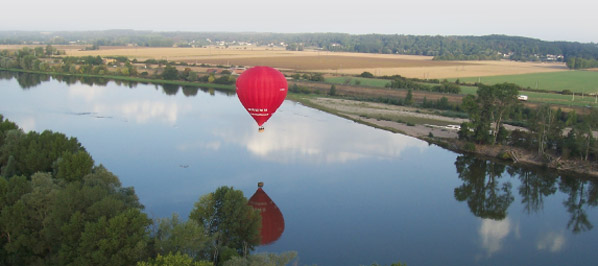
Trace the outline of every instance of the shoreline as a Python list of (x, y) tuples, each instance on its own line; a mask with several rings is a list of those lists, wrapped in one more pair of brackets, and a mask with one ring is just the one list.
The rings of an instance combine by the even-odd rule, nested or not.
[[(459, 125), (468, 119), (447, 117), (439, 114), (437, 110), (431, 110), (420, 108), (351, 100), (321, 96), (309, 96), (297, 94), (288, 94), (287, 99), (295, 101), (312, 108), (316, 109), (359, 123), (384, 130), (413, 137), (458, 153), (470, 153), (504, 162), (538, 167), (546, 167), (566, 174), (579, 174), (598, 179), (598, 164), (579, 160), (565, 160), (560, 158), (552, 159), (541, 158), (535, 152), (516, 147), (500, 145), (476, 145), (472, 151), (471, 144), (458, 140), (457, 130), (445, 127), (449, 125)], [(45, 72), (0, 68), (0, 71), (66, 76), (86, 77), (157, 84), (167, 84), (183, 86), (188, 85), (228, 91), (234, 90), (233, 85), (207, 84), (192, 82), (112, 76)], [(524, 129), (504, 124), (507, 130)]]
[[(335, 98), (317, 97), (310, 97), (291, 95), (289, 99), (310, 107), (359, 123), (381, 129), (410, 136), (458, 153), (468, 153), (490, 159), (523, 166), (544, 167), (569, 175), (581, 175), (592, 178), (598, 178), (598, 164), (577, 160), (566, 160), (558, 158), (550, 160), (541, 157), (535, 152), (516, 147), (501, 145), (481, 145), (475, 144), (475, 149), (471, 150), (471, 144), (458, 140), (457, 130), (444, 127), (441, 125), (459, 125), (467, 119), (446, 117), (435, 114), (429, 110), (419, 108), (389, 105), (378, 103), (362, 102)], [(404, 121), (435, 121), (436, 124), (413, 123)], [(518, 127), (505, 125), (510, 131)]]

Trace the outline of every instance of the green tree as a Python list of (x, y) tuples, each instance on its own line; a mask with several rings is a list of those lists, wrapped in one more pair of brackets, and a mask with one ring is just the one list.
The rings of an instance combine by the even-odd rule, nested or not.
[(162, 218), (157, 221), (158, 227), (154, 235), (154, 239), (155, 253), (162, 254), (181, 253), (190, 258), (196, 260), (210, 258), (208, 247), (209, 239), (204, 231), (204, 227), (199, 224), (194, 220), (190, 219), (184, 222), (180, 220), (177, 214), (173, 214), (171, 218)]
[(509, 113), (514, 106), (518, 103), (517, 97), (519, 93), (519, 88), (516, 84), (510, 83), (503, 83), (492, 86), (493, 98), (492, 103), (494, 106), (495, 111), (493, 115), (495, 127), (494, 126), (492, 144), (496, 143), (500, 127), (501, 127), (504, 119)]
[(246, 257), (234, 257), (228, 260), (223, 263), (224, 266), (284, 266), (292, 262), (297, 256), (297, 252), (293, 251), (290, 251), (279, 254), (271, 253), (267, 253), (253, 254)]
[(375, 75), (369, 72), (365, 71), (363, 72), (359, 75), (359, 76), (363, 78), (373, 78), (374, 76)]
[(213, 261), (218, 262), (219, 252), (225, 248), (229, 248), (233, 249), (240, 255), (245, 255), (257, 245), (260, 243), (260, 235), (261, 217), (258, 211), (249, 206), (241, 190), (236, 190), (231, 187), (224, 186), (219, 188), (214, 192), (210, 193), (203, 196), (195, 203), (194, 208), (189, 215), (189, 219), (193, 220), (203, 226), (206, 232), (211, 238)]
[(405, 101), (405, 105), (409, 106), (413, 104), (413, 96), (412, 91), (413, 90), (409, 89), (406, 96)]
[(548, 105), (543, 105), (538, 107), (530, 120), (530, 128), (536, 137), (537, 151), (539, 155), (544, 155), (546, 150), (547, 145), (551, 143), (556, 143), (557, 139), (561, 139), (563, 124), (559, 121), (557, 116), (557, 112), (553, 111)]
[(335, 84), (332, 84), (330, 89), (328, 93), (328, 95), (333, 96), (337, 95), (336, 94), (336, 88)]
[[(471, 122), (471, 128), (473, 129), (473, 133), (470, 140), (482, 144), (487, 143), (490, 138), (491, 137), (489, 133), (490, 129), (490, 115), (491, 111), (490, 106), (482, 104), (478, 101), (479, 96), (468, 95), (463, 98), (461, 107), (469, 114), (469, 118)], [(463, 136), (469, 136), (469, 134), (463, 134)]]
[(129, 209), (112, 218), (100, 217), (99, 221), (86, 223), (84, 232), (81, 235), (81, 240), (77, 250), (80, 255), (74, 262), (79, 265), (132, 265), (141, 260), (147, 257), (147, 247), (149, 239), (149, 234), (146, 228), (151, 224), (151, 220), (143, 213), (136, 209)]
[(179, 73), (178, 75), (178, 70), (173, 66), (169, 64), (164, 69), (161, 75), (162, 78), (166, 80), (174, 80), (178, 79)]
[(57, 160), (56, 174), (56, 178), (60, 178), (70, 182), (81, 179), (85, 176), (91, 173), (94, 163), (93, 159), (87, 152), (83, 150), (79, 150), (74, 154), (68, 151), (64, 153), (61, 158)]
[(158, 254), (156, 258), (148, 260), (149, 261), (138, 262), (136, 266), (213, 266), (213, 263), (208, 261), (193, 261), (193, 258), (186, 254), (182, 254), (178, 252), (176, 254), (170, 253), (164, 256)]

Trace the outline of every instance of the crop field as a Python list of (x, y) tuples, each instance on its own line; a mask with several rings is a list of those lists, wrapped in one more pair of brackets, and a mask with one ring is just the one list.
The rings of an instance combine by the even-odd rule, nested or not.
[[(331, 52), (315, 50), (295, 51), (287, 51), (283, 48), (247, 46), (234, 46), (226, 47), (216, 46), (197, 48), (176, 48), (120, 47), (103, 47), (99, 50), (84, 50), (82, 46), (57, 46), (58, 49), (64, 50), (68, 56), (124, 56), (141, 61), (148, 59), (160, 59), (191, 64), (207, 64), (245, 66), (266, 65), (289, 71), (318, 72), (332, 74), (357, 75), (367, 71), (377, 76), (390, 75), (399, 75), (412, 78), (433, 79), (456, 78), (470, 77), (474, 80), (478, 77), (511, 75), (563, 71), (568, 70), (563, 63), (544, 63), (501, 61), (435, 61), (429, 56), (423, 56), (388, 54), (375, 54)], [(16, 50), (25, 47), (20, 45), (2, 45), (0, 49)]]
[[(355, 56), (328, 54), (320, 55), (290, 56), (283, 57), (279, 56), (239, 58), (211, 58), (202, 60), (203, 63), (214, 64), (231, 64), (248, 66), (255, 65), (266, 65), (281, 69), (304, 71), (309, 71), (335, 73), (345, 73), (346, 69), (363, 69), (378, 68), (382, 69), (398, 67), (421, 67), (448, 66), (462, 65), (467, 63), (444, 61), (420, 60), (414, 60), (397, 57), (393, 58), (373, 57), (369, 58), (360, 56)], [(378, 71), (374, 70), (373, 74)]]
[(551, 93), (531, 92), (521, 92), (528, 96), (528, 101), (530, 102), (543, 103), (556, 104), (568, 106), (589, 107), (598, 107), (598, 98), (595, 96), (576, 94), (575, 96), (571, 95), (567, 95)]
[(227, 48), (215, 46), (214, 47), (192, 48), (157, 48), (135, 47), (103, 47), (99, 50), (91, 51), (86, 51), (79, 49), (66, 49), (67, 55), (74, 56), (98, 55), (103, 56), (124, 56), (141, 61), (148, 59), (165, 59), (170, 61), (185, 62), (191, 64), (202, 64), (246, 66), (266, 65), (289, 71), (317, 72), (342, 75), (357, 75), (367, 71), (377, 76), (390, 75), (399, 75), (412, 78), (433, 79), (510, 75), (562, 71), (567, 71), (566, 66), (562, 63), (544, 63), (501, 61), (435, 61), (429, 56), (422, 56), (387, 54), (375, 54), (332, 52), (312, 50), (298, 51), (287, 51), (281, 48), (259, 47), (246, 46), (242, 47), (232, 46)]
[(507, 82), (515, 83), (522, 87), (543, 90), (560, 92), (564, 90), (568, 90), (572, 92), (588, 94), (598, 92), (598, 72), (592, 71), (559, 71), (561, 72), (539, 73), (534, 73), (518, 75), (490, 76), (482, 77), (458, 78), (462, 81), (467, 82), (481, 82), (485, 84), (493, 84)]

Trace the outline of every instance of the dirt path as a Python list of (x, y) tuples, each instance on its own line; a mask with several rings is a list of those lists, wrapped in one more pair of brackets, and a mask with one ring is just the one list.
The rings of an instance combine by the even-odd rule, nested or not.
[(468, 120), (457, 118), (450, 118), (434, 114), (421, 109), (409, 107), (357, 101), (341, 99), (325, 98), (315, 98), (310, 100), (313, 104), (324, 107), (324, 109), (332, 110), (338, 114), (348, 117), (356, 121), (363, 121), (369, 124), (377, 125), (378, 127), (392, 129), (396, 132), (400, 132), (413, 137), (421, 137), (428, 136), (431, 132), (435, 137), (446, 138), (457, 138), (457, 129), (450, 129), (445, 126), (450, 125), (459, 125)]

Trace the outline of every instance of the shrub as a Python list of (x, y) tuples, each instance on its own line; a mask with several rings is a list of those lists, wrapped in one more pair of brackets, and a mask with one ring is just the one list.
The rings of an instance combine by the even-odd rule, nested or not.
[(464, 150), (467, 151), (472, 152), (476, 150), (476, 148), (475, 144), (471, 142), (467, 142), (463, 147)]

